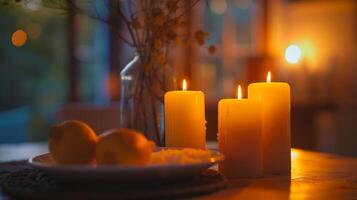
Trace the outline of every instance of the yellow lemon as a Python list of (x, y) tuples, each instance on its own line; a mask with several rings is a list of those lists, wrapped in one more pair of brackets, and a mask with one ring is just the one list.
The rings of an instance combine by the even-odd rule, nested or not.
[(134, 130), (126, 129), (113, 129), (107, 131), (98, 137), (99, 138), (98, 142), (96, 146), (96, 160), (98, 164), (107, 165), (120, 164), (143, 165), (147, 164), (150, 160), (151, 154), (155, 148), (155, 143), (146, 139), (141, 133)]
[(58, 163), (63, 164), (87, 164), (93, 162), (95, 157), (95, 148), (97, 140), (97, 136), (90, 126), (89, 127), (86, 123), (74, 120), (68, 120), (70, 121), (65, 121), (58, 125), (51, 127), (49, 133), (49, 150), (52, 156)]

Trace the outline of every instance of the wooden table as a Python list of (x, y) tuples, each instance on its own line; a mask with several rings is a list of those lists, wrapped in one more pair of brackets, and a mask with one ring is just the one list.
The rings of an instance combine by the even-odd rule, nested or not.
[[(288, 199), (357, 199), (357, 158), (345, 157), (337, 155), (307, 151), (296, 149), (292, 149), (292, 172), (291, 177), (273, 176), (254, 179), (237, 179), (228, 181), (228, 188), (219, 192), (203, 196), (197, 197), (197, 199)], [(22, 159), (48, 151), (45, 143), (29, 143), (31, 144), (11, 145), (0, 145), (0, 162), (12, 160)], [(210, 144), (209, 146), (214, 148), (215, 145)], [(0, 200), (2, 198), (0, 193)]]

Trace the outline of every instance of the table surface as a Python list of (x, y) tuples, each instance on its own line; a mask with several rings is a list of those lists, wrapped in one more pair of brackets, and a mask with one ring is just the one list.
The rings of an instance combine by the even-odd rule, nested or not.
[[(242, 179), (228, 180), (228, 187), (224, 190), (211, 194), (197, 197), (197, 199), (264, 199), (353, 199), (357, 199), (357, 158), (345, 157), (333, 154), (322, 153), (297, 149), (292, 149), (291, 153), (292, 157), (292, 173), (290, 177), (286, 176), (273, 176), (254, 179)], [(44, 143), (26, 143), (28, 144), (8, 145), (0, 145), (0, 162), (17, 160), (21, 159), (25, 159), (41, 153), (47, 152), (47, 145)], [(210, 144), (209, 147), (214, 148), (216, 144)]]

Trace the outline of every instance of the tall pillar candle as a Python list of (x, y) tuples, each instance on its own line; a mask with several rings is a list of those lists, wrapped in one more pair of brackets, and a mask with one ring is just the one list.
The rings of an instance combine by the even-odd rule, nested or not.
[(262, 124), (263, 146), (263, 172), (269, 174), (277, 174), (286, 175), (290, 174), (291, 167), (290, 148), (291, 144), (290, 139), (290, 88), (289, 84), (282, 82), (270, 82), (271, 76), (269, 71), (267, 79), (267, 82), (257, 83), (253, 83), (248, 86), (248, 95), (249, 99), (261, 101), (262, 107)]
[(165, 138), (166, 146), (171, 147), (185, 147), (205, 149), (206, 142), (205, 111), (205, 104), (204, 95), (202, 91), (192, 91), (186, 90), (187, 87), (185, 79), (183, 82), (183, 91), (170, 91), (165, 94)]
[(234, 99), (221, 99), (218, 105), (218, 143), (219, 151), (224, 154), (225, 158), (219, 165), (219, 171), (228, 178), (253, 177), (261, 176), (262, 172), (262, 149), (261, 120), (261, 106), (259, 101), (247, 99), (241, 99), (240, 86), (238, 89), (238, 98)]

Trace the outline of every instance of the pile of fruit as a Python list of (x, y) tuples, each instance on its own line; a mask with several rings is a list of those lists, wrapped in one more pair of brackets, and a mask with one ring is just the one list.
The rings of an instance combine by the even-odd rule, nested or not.
[(137, 165), (145, 165), (149, 163), (152, 154), (156, 147), (155, 143), (147, 139), (140, 133), (134, 130), (126, 129), (113, 129), (105, 132), (98, 136), (96, 134), (91, 127), (86, 124), (86, 123), (74, 120), (70, 120), (54, 126), (50, 128), (49, 135), (49, 150), (53, 159), (59, 164), (70, 165), (99, 164), (97, 165), (118, 165), (122, 164)]

